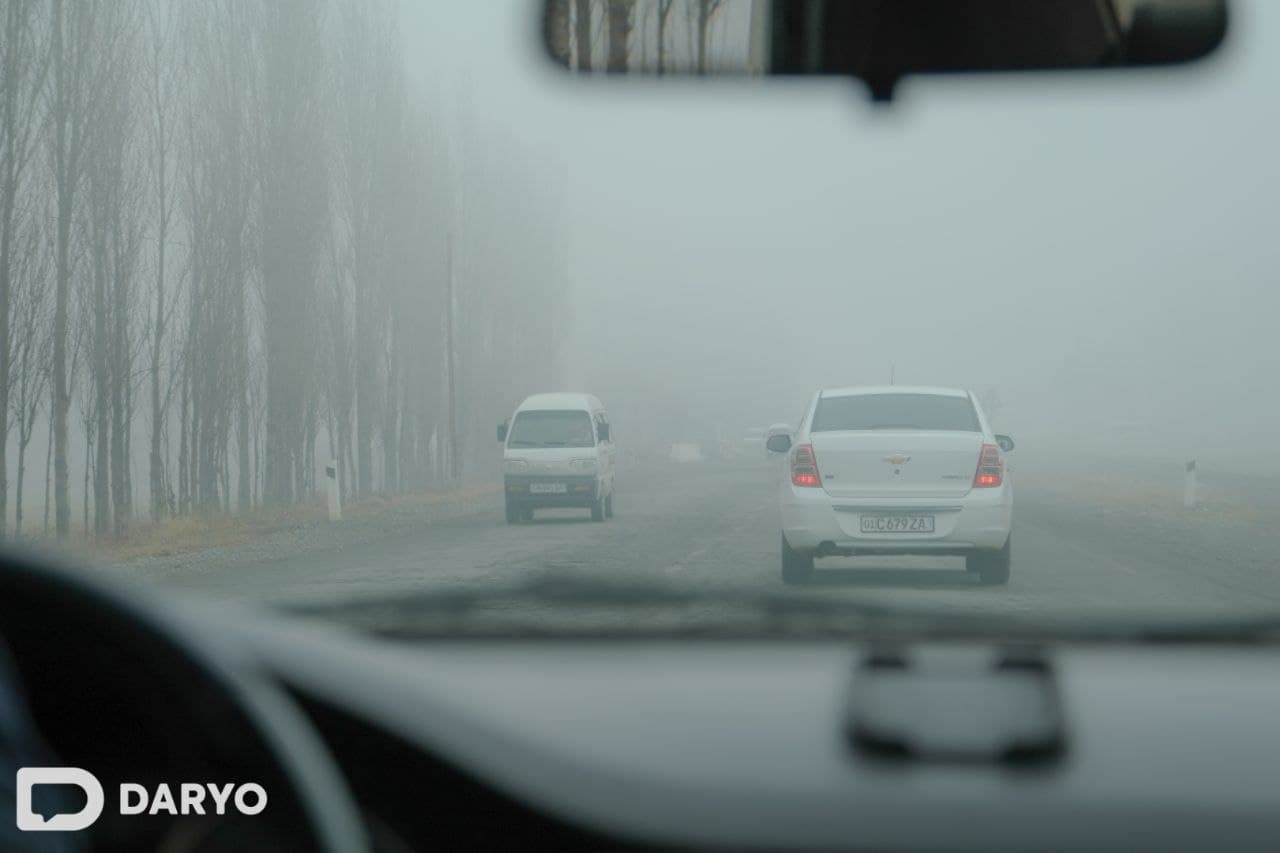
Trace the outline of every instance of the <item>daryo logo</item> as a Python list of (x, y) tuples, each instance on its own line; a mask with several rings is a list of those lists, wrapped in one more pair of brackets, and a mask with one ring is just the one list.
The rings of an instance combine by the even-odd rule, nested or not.
[[(78, 831), (88, 828), (99, 818), (106, 805), (104, 789), (95, 775), (79, 767), (25, 767), (18, 769), (16, 776), (16, 824), (21, 831)], [(121, 782), (118, 791), (118, 809), (120, 815), (224, 815), (231, 808), (244, 815), (257, 815), (267, 806), (267, 794), (262, 786), (254, 782), (225, 784), (183, 782), (173, 787), (162, 782), (153, 789), (136, 782)], [(40, 785), (77, 786), (85, 793), (85, 803), (78, 812), (52, 812), (35, 807), (33, 792)]]

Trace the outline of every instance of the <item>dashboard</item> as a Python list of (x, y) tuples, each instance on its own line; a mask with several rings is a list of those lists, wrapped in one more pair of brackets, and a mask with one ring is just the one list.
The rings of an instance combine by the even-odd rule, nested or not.
[(91, 830), (95, 849), (423, 849), (430, 848), (641, 849), (654, 847), (823, 850), (1271, 850), (1280, 831), (1280, 655), (1265, 645), (1054, 643), (1016, 654), (979, 642), (923, 642), (887, 651), (867, 641), (555, 640), (385, 641), (327, 623), (177, 598), (72, 573), (28, 567), (5, 571), (0, 631), (13, 650), (37, 724), (59, 758), (108, 780), (257, 779), (272, 796), (266, 813), (225, 822), (185, 847), (173, 841), (188, 818), (104, 816)]

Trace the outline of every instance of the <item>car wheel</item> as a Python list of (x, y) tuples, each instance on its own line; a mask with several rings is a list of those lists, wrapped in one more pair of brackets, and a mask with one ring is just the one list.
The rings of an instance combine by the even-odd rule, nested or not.
[(979, 552), (969, 555), (966, 559), (966, 568), (978, 575), (980, 582), (984, 585), (1005, 585), (1009, 582), (1011, 571), (1011, 536), (1000, 550), (992, 552)]
[(785, 584), (798, 584), (807, 581), (812, 575), (814, 571), (814, 559), (812, 554), (791, 549), (783, 534), (781, 538), (781, 575)]
[(605, 518), (611, 518), (614, 516), (613, 501), (613, 495), (612, 492), (605, 498), (604, 509)]
[(521, 519), (526, 522), (532, 522), (534, 519), (534, 509), (530, 508), (526, 508), (521, 514)]
[(517, 507), (510, 502), (506, 502), (505, 507), (505, 516), (507, 524), (516, 524), (520, 519), (520, 513)]
[(605, 518), (605, 498), (599, 498), (591, 505), (591, 518), (593, 522), (602, 522)]

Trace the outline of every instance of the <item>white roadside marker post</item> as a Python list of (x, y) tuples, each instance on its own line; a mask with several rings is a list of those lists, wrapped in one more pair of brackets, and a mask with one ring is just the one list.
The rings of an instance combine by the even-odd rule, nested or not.
[(337, 461), (332, 459), (326, 467), (328, 507), (329, 520), (333, 522), (342, 521), (340, 489), (337, 474)]
[(1184, 509), (1193, 510), (1197, 508), (1197, 466), (1195, 460), (1189, 460), (1185, 466), (1184, 495)]

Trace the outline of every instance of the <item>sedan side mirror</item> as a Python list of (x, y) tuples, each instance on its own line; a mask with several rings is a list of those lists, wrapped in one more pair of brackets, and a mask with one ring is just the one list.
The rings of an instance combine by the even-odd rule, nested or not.
[(504, 423), (497, 426), (496, 434), (498, 442), (505, 442), (507, 437), (508, 427), (506, 423)]
[(599, 441), (606, 442), (610, 440), (610, 426), (606, 423), (602, 423), (598, 425), (598, 430)]
[(1015, 446), (1013, 439), (1007, 435), (997, 434), (995, 437), (997, 443), (1003, 452), (1009, 452), (1013, 450)]
[(790, 436), (786, 434), (778, 434), (768, 437), (765, 447), (770, 451), (780, 453), (786, 453), (791, 447), (792, 442)]

